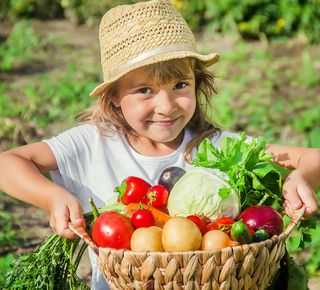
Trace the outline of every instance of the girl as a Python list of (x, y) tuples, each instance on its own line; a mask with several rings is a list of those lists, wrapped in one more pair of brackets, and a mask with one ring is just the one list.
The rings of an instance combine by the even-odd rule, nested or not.
[[(193, 156), (194, 151), (204, 138), (209, 137), (218, 148), (223, 136), (238, 136), (227, 132), (221, 132), (205, 115), (211, 96), (214, 92), (213, 78), (206, 68), (219, 60), (219, 54), (200, 55), (196, 48), (193, 34), (177, 10), (167, 0), (155, 0), (115, 8), (106, 13), (100, 24), (101, 61), (105, 81), (90, 94), (99, 97), (95, 105), (78, 116), (79, 125), (51, 139), (25, 146), (5, 152), (0, 155), (0, 188), (9, 195), (39, 207), (51, 213), (50, 226), (61, 236), (67, 238), (76, 238), (68, 228), (68, 222), (84, 227), (83, 211), (90, 211), (89, 197), (93, 198), (99, 208), (114, 194), (114, 188), (130, 175), (140, 177), (155, 185), (161, 172), (169, 166), (178, 166), (187, 170), (192, 167), (189, 163)], [(314, 190), (320, 187), (320, 150), (272, 145), (268, 145), (267, 151), (275, 156), (274, 161), (282, 165), (296, 170), (285, 181), (283, 188), (286, 201), (284, 205), (288, 215), (305, 204), (306, 208), (305, 218), (309, 217), (317, 211), (317, 197)], [(99, 271), (94, 255), (90, 252), (92, 267), (92, 289), (107, 289), (106, 283)], [(45, 178), (42, 173), (51, 171), (54, 183)]]

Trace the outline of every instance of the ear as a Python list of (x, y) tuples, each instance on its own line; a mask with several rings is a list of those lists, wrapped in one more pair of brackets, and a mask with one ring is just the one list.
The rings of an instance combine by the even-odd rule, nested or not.
[[(120, 103), (118, 95), (117, 86), (113, 86), (110, 90), (109, 88), (108, 95), (108, 97), (111, 102), (112, 102), (115, 107), (119, 106)], [(119, 105), (116, 105), (117, 104)]]

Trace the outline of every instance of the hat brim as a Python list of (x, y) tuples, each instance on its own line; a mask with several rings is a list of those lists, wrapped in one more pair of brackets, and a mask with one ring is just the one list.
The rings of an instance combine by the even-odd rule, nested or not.
[(218, 53), (212, 53), (208, 55), (204, 55), (197, 53), (193, 51), (175, 51), (171, 52), (167, 52), (153, 56), (149, 58), (138, 61), (132, 65), (129, 66), (117, 74), (112, 77), (107, 79), (103, 83), (98, 86), (91, 92), (90, 96), (101, 96), (106, 88), (112, 83), (116, 81), (128, 73), (136, 69), (153, 64), (160, 62), (174, 59), (181, 58), (193, 57), (200, 60), (204, 65), (204, 66), (208, 67), (214, 64), (219, 61), (220, 57)]

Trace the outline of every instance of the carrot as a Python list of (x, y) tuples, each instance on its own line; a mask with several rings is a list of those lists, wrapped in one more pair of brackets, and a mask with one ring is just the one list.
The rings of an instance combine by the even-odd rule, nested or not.
[[(161, 228), (163, 228), (164, 224), (170, 219), (172, 218), (172, 217), (156, 208), (152, 206), (149, 209), (148, 206), (146, 204), (142, 204), (144, 208), (147, 208), (155, 214), (156, 220), (155, 226), (157, 226)], [(129, 203), (124, 210), (125, 212), (129, 212), (133, 210), (136, 210), (140, 208), (140, 203)]]

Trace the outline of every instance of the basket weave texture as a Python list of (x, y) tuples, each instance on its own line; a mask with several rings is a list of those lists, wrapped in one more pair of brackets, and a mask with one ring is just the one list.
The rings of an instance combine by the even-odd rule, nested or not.
[(286, 239), (304, 214), (305, 207), (303, 207), (294, 213), (290, 223), (282, 234), (262, 242), (210, 251), (166, 252), (135, 252), (127, 250), (119, 250), (108, 248), (99, 248), (82, 228), (77, 228), (70, 224), (70, 228), (82, 238), (92, 249), (96, 254), (99, 268), (109, 285), (111, 289), (182, 289), (195, 290), (200, 289), (204, 290), (251, 289), (262, 290), (267, 288), (271, 283), (279, 267), (279, 262), (286, 252)]

